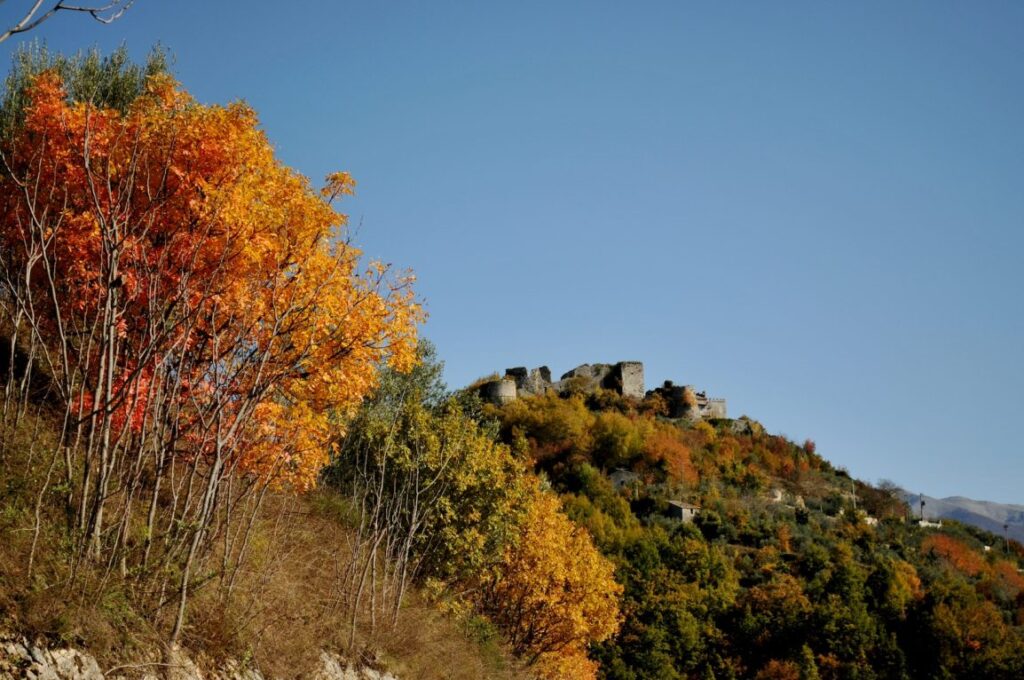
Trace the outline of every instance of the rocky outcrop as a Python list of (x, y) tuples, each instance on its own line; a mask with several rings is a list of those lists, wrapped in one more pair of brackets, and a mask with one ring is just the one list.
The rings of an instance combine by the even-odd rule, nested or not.
[(760, 435), (764, 434), (764, 427), (758, 422), (746, 416), (743, 416), (731, 422), (729, 427), (734, 434), (743, 435)]
[(12, 636), (0, 636), (0, 680), (104, 680), (104, 676), (99, 666), (94, 658), (72, 649), (49, 650)]
[(321, 657), (321, 667), (318, 672), (311, 676), (313, 680), (398, 680), (393, 675), (366, 668), (356, 669), (338, 656), (322, 652)]
[[(143, 662), (114, 667), (105, 673), (92, 656), (69, 648), (49, 649), (15, 636), (0, 634), (0, 680), (127, 680), (132, 677), (147, 680), (271, 680), (255, 670), (239, 668), (232, 664), (219, 671), (204, 672), (181, 650), (172, 650), (162, 663)], [(398, 680), (392, 674), (368, 668), (358, 668), (338, 655), (322, 651), (319, 665), (305, 676), (315, 680)]]

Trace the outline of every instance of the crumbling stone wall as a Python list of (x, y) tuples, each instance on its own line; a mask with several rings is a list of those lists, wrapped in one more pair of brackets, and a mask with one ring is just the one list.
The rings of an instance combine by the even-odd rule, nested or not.
[(644, 372), (642, 362), (632, 361), (627, 361), (614, 364), (584, 364), (573, 369), (562, 376), (561, 381), (574, 380), (575, 384), (582, 386), (585, 391), (593, 391), (599, 388), (612, 390), (622, 395), (642, 399), (644, 395)]
[(696, 396), (691, 386), (682, 386), (676, 385), (671, 381), (665, 381), (662, 387), (651, 390), (648, 394), (659, 394), (665, 402), (668, 409), (667, 416), (671, 418), (692, 418), (696, 413)]
[(517, 367), (506, 369), (505, 378), (514, 380), (517, 391), (517, 396), (542, 395), (553, 389), (550, 370), (546, 365), (528, 370), (524, 367)]
[(711, 418), (728, 418), (726, 399), (708, 398), (706, 392), (699, 392), (691, 385), (679, 386), (670, 381), (665, 381), (662, 387), (651, 390), (648, 394), (658, 394), (664, 399), (668, 408), (668, 418), (679, 418), (696, 421)]
[(595, 391), (599, 388), (612, 389), (612, 364), (583, 364), (565, 373), (561, 377), (560, 382), (566, 384), (571, 381), (573, 386), (585, 392)]
[(515, 379), (504, 378), (487, 382), (480, 386), (480, 394), (482, 399), (491, 403), (502, 405), (511, 402), (517, 398), (517, 389)]
[(649, 392), (645, 392), (643, 363), (636, 361), (625, 361), (612, 364), (582, 364), (563, 374), (558, 382), (553, 382), (550, 369), (546, 366), (530, 369), (523, 367), (506, 368), (505, 377), (484, 383), (479, 389), (482, 398), (492, 403), (505, 404), (519, 397), (543, 395), (549, 393), (564, 394), (570, 391), (594, 392), (599, 389), (608, 389), (627, 397), (642, 399), (648, 394), (657, 393), (665, 400), (669, 410), (668, 416), (696, 421), (711, 418), (727, 418), (727, 408), (725, 399), (708, 398), (705, 392), (699, 392), (691, 385), (678, 386), (669, 381)]
[(723, 419), (727, 418), (727, 408), (725, 399), (717, 398), (712, 399), (708, 399), (704, 411), (704, 417), (709, 418), (719, 418)]
[(571, 387), (584, 392), (592, 392), (598, 389), (608, 389), (633, 398), (642, 399), (644, 395), (644, 375), (642, 362), (621, 362), (614, 364), (584, 364), (564, 373), (559, 381), (553, 383), (550, 369), (546, 366), (530, 369), (523, 367), (506, 368), (505, 377), (482, 384), (479, 388), (482, 399), (494, 403), (505, 403), (522, 396), (537, 396), (553, 392), (561, 394)]
[(616, 364), (614, 368), (614, 372), (619, 383), (619, 392), (624, 396), (641, 399), (645, 396), (644, 372), (643, 363), (636, 361), (627, 361)]

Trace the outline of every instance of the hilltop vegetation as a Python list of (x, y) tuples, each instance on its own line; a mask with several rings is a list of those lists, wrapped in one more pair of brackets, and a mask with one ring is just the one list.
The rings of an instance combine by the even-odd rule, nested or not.
[[(950, 521), (937, 532), (907, 522), (907, 508), (893, 489), (879, 489), (855, 480), (823, 459), (810, 441), (800, 446), (745, 419), (690, 423), (665, 419), (657, 399), (631, 400), (609, 391), (587, 395), (529, 397), (484, 410), (499, 426), (501, 436), (540, 471), (561, 495), (569, 516), (590, 531), (602, 552), (616, 564), (616, 579), (624, 585), (623, 624), (618, 634), (594, 649), (606, 678), (1015, 678), (1024, 675), (1024, 552), (1016, 542), (1008, 555), (997, 536)], [(668, 500), (684, 500), (702, 507), (692, 524), (668, 518)], [(618, 468), (623, 485), (617, 492), (607, 474)]]

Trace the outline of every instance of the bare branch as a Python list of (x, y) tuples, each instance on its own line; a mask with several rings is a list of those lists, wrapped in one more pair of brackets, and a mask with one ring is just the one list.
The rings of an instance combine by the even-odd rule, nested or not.
[(41, 13), (45, 0), (36, 0), (18, 22), (0, 34), (0, 44), (14, 35), (31, 31), (60, 11), (76, 12), (89, 14), (93, 19), (103, 24), (109, 24), (119, 19), (137, 0), (113, 0), (105, 4), (97, 5), (72, 5), (66, 4), (66, 0), (60, 0)]

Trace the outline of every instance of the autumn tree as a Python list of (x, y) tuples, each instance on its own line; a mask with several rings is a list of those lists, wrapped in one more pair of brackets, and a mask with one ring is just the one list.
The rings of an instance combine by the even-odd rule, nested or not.
[(505, 445), (495, 442), (494, 435), (464, 413), (460, 404), (446, 396), (432, 346), (421, 347), (418, 366), (406, 373), (385, 369), (380, 386), (348, 424), (327, 477), (333, 486), (341, 490), (351, 502), (355, 533), (351, 545), (351, 563), (343, 577), (352, 615), (350, 639), (354, 641), (358, 616), (368, 602), (371, 633), (381, 619), (394, 626), (407, 589), (413, 583), (430, 577), (444, 583), (466, 584), (480, 571), (496, 564), (519, 516), (526, 490), (524, 470)]
[(578, 395), (565, 399), (553, 394), (526, 399), (518, 399), (500, 409), (489, 404), (486, 410), (489, 417), (500, 416), (502, 435), (506, 441), (522, 440), (536, 464), (544, 466), (559, 462), (568, 457), (576, 456), (581, 458), (589, 456), (593, 449), (595, 415), (586, 407), (583, 397)]
[[(344, 236), (345, 219), (331, 204), (354, 190), (347, 173), (332, 174), (321, 191), (278, 161), (252, 110), (244, 105), (208, 106), (198, 104), (163, 72), (146, 73), (135, 96), (81, 98), (56, 68), (32, 76), (9, 102), (17, 105), (2, 142), (4, 170), (0, 183), (0, 296), (3, 328), (13, 352), (26, 358), (21, 384), (7, 380), (3, 417), (18, 420), (28, 403), (28, 377), (34, 370), (47, 376), (49, 401), (60, 412), (60, 442), (50, 467), (60, 471), (71, 536), (83, 559), (113, 565), (145, 582), (149, 575), (161, 575), (149, 592), (161, 608), (170, 592), (178, 604), (171, 638), (179, 635), (196, 566), (208, 556), (212, 537), (222, 537), (223, 566), (243, 558), (247, 532), (228, 530), (232, 515), (245, 498), (271, 487), (304, 490), (315, 484), (340, 426), (337, 415), (352, 411), (374, 385), (381, 362), (405, 369), (414, 362), (415, 328), (421, 316), (406, 278), (392, 276), (383, 264), (360, 265), (360, 253)], [(133, 520), (143, 509), (143, 526)]]
[(656, 424), (646, 435), (644, 444), (645, 456), (651, 463), (658, 464), (664, 467), (667, 476), (670, 481), (690, 487), (696, 486), (699, 481), (699, 475), (692, 461), (693, 454), (689, 447), (683, 442), (678, 428), (670, 425)]
[(616, 632), (620, 623), (619, 603), (622, 587), (614, 581), (612, 565), (598, 553), (586, 531), (573, 523), (562, 513), (560, 500), (553, 495), (535, 490), (519, 536), (507, 547), (502, 562), (491, 574), (481, 593), (483, 608), (503, 631), (513, 650), (527, 660), (541, 676), (548, 678), (595, 678), (596, 664), (587, 658), (587, 645), (605, 640)]

